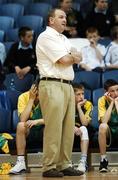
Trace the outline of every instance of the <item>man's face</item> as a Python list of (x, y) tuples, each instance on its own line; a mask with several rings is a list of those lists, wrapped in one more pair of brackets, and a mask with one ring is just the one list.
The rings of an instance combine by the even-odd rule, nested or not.
[(61, 8), (66, 12), (68, 12), (72, 7), (72, 0), (63, 0), (63, 2), (61, 2)]
[(108, 92), (110, 96), (110, 97), (114, 99), (118, 97), (118, 85), (114, 85), (114, 86), (109, 87)]
[(96, 2), (96, 6), (98, 10), (103, 11), (107, 9), (108, 7), (108, 0), (98, 0), (98, 2)]
[(25, 36), (21, 37), (22, 42), (27, 45), (31, 44), (33, 39), (33, 31), (27, 31)]
[(56, 10), (55, 13), (54, 17), (50, 17), (50, 21), (48, 22), (50, 22), (50, 26), (60, 33), (61, 33), (65, 30), (66, 24), (66, 15), (64, 11), (60, 10)]
[(80, 89), (78, 89), (75, 93), (75, 102), (78, 103), (83, 101), (84, 99), (84, 90)]

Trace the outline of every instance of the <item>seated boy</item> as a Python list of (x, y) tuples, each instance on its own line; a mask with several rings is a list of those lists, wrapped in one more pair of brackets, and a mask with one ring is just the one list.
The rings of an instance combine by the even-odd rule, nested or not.
[(104, 45), (101, 45), (98, 41), (100, 38), (98, 30), (94, 27), (91, 27), (86, 30), (86, 37), (89, 41), (90, 43), (89, 45), (82, 48), (82, 62), (80, 64), (80, 69), (88, 71), (96, 71), (100, 72), (103, 71), (103, 70), (105, 66), (103, 58), (105, 54), (106, 51)]
[(88, 127), (91, 120), (91, 116), (92, 108), (93, 108), (92, 103), (84, 98), (84, 86), (81, 84), (74, 84), (73, 86), (75, 94), (76, 113), (75, 122), (75, 128), (74, 130), (75, 136), (80, 137), (80, 144), (81, 154), (81, 158), (77, 168), (77, 170), (84, 172), (87, 170), (87, 154), (89, 142), (88, 130), (87, 127)]
[(108, 137), (111, 143), (113, 143), (118, 141), (118, 82), (114, 81), (116, 80), (108, 79), (104, 84), (104, 88), (106, 92), (104, 95), (105, 96), (100, 97), (98, 101), (98, 109), (100, 125), (99, 128), (99, 136), (98, 136), (100, 152), (101, 156), (101, 158), (99, 170), (101, 172), (107, 172), (108, 170), (108, 162), (106, 153), (107, 139)]
[(33, 84), (30, 90), (20, 95), (18, 101), (18, 113), (20, 121), (17, 126), (16, 138), (17, 154), (17, 160), (16, 164), (10, 171), (11, 174), (18, 174), (24, 171), (26, 171), (25, 155), (26, 143), (26, 139), (29, 134), (29, 138), (32, 139), (36, 137), (39, 139), (41, 137), (39, 136), (41, 129), (42, 131), (43, 126), (40, 125), (44, 125), (44, 120), (42, 119), (41, 108), (40, 110), (39, 99), (38, 88), (36, 84)]

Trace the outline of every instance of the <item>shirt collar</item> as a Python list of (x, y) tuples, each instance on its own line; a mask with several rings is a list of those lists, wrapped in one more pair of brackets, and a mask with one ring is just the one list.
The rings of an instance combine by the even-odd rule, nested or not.
[(96, 8), (93, 10), (97, 13), (102, 13), (102, 14), (106, 15), (107, 10), (102, 11)]
[(62, 36), (64, 35), (60, 33), (53, 28), (49, 26), (47, 26), (46, 29), (47, 31), (54, 35), (55, 34), (57, 36)]
[(29, 46), (23, 46), (21, 41), (20, 40), (18, 47), (18, 49), (22, 49), (26, 50), (30, 48), (30, 49), (34, 49), (33, 48), (32, 44), (29, 44)]

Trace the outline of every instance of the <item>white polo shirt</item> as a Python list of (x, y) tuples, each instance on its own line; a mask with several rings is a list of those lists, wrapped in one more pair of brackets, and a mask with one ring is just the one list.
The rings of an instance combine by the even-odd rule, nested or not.
[(74, 72), (71, 64), (70, 66), (69, 66), (61, 64), (62, 63), (57, 63), (58, 60), (64, 56), (70, 53), (71, 47), (72, 47), (69, 40), (62, 34), (59, 33), (54, 29), (48, 26), (47, 26), (46, 30), (40, 34), (37, 40), (36, 47), (37, 65), (39, 69), (41, 77), (48, 77), (69, 80), (73, 80), (74, 76)]
[[(104, 60), (103, 60), (100, 62), (96, 55), (95, 49), (89, 45), (82, 48), (82, 62), (80, 63), (83, 63), (90, 67), (92, 69), (96, 68), (97, 67), (104, 67)], [(102, 44), (97, 44), (97, 48), (98, 48), (102, 55), (103, 56), (104, 56), (106, 51), (105, 46), (101, 45)]]
[(109, 49), (108, 48), (108, 53), (106, 55), (105, 59), (106, 65), (111, 65), (109, 64), (118, 65), (118, 44), (115, 42), (111, 42), (110, 47), (108, 47)]

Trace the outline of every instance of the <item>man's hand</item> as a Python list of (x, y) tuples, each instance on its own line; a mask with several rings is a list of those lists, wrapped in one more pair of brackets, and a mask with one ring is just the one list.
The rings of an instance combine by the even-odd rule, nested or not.
[(71, 55), (73, 58), (73, 60), (75, 64), (79, 64), (82, 60), (82, 54), (81, 53), (77, 51), (77, 49), (72, 47), (71, 50)]
[(74, 133), (76, 136), (80, 136), (82, 133), (80, 129), (81, 128), (79, 128), (75, 126), (74, 129)]
[(38, 92), (38, 90), (35, 84), (34, 83), (31, 87), (30, 91), (29, 92), (29, 99), (35, 100), (36, 96)]
[(39, 123), (38, 122), (37, 120), (28, 120), (25, 125), (26, 125), (27, 128), (31, 128)]

